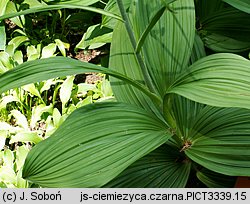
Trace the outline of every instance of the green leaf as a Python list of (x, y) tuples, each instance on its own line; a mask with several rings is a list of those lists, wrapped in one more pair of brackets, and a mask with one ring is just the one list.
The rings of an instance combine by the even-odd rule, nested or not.
[(54, 54), (56, 51), (57, 46), (56, 43), (50, 43), (49, 45), (45, 46), (42, 50), (42, 54), (41, 58), (47, 58), (55, 56)]
[(11, 113), (11, 114), (15, 119), (16, 120), (15, 123), (21, 127), (25, 128), (23, 129), (27, 129), (29, 128), (27, 118), (18, 110), (13, 110), (9, 112)]
[(17, 171), (18, 171), (22, 168), (26, 157), (29, 151), (29, 150), (26, 146), (22, 145), (24, 146), (18, 146), (16, 152), (16, 157), (15, 164), (16, 162)]
[(250, 14), (250, 4), (249, 0), (222, 0), (225, 2), (236, 8), (249, 14)]
[(206, 56), (206, 53), (203, 41), (201, 39), (197, 33), (195, 36), (195, 38), (193, 50), (191, 56), (191, 64), (192, 64), (198, 60)]
[(207, 57), (203, 58), (192, 65), (186, 72), (182, 73), (177, 81), (173, 84), (171, 89), (169, 89), (168, 93), (175, 93), (197, 102), (207, 104), (212, 106), (225, 107), (237, 107), (246, 108), (250, 109), (250, 102), (249, 104), (250, 96), (250, 80), (249, 82), (250, 74), (250, 61), (238, 55), (230, 54), (215, 54)]
[[(110, 57), (110, 62), (109, 66), (111, 70), (117, 71), (131, 78), (135, 81), (140, 82), (144, 84), (144, 80), (138, 63), (134, 54), (133, 48), (130, 42), (124, 26), (121, 22), (118, 22), (113, 34), (111, 46)], [(118, 101), (127, 103), (139, 106), (144, 108), (148, 110), (152, 110), (156, 113), (158, 110), (149, 98), (143, 93), (134, 87), (119, 80), (115, 78), (111, 77), (110, 79), (113, 92), (115, 97)]]
[(9, 95), (2, 97), (0, 101), (0, 110), (6, 108), (7, 104), (13, 102), (20, 102), (21, 103), (20, 99), (18, 97), (10, 95)]
[(236, 180), (236, 177), (232, 177), (221, 174), (219, 174), (215, 172), (213, 172), (207, 169), (203, 168), (203, 169), (197, 172), (196, 175), (200, 181), (204, 183), (207, 187), (212, 188), (233, 188), (235, 184)]
[(29, 85), (22, 86), (22, 89), (30, 93), (30, 94), (38, 97), (41, 98), (41, 96), (38, 90), (34, 84), (27, 84)]
[(23, 131), (22, 132), (18, 132), (15, 136), (12, 136), (10, 142), (11, 144), (17, 142), (30, 142), (36, 144), (42, 141), (43, 139), (42, 137), (38, 136), (38, 133), (37, 132)]
[(12, 18), (17, 16), (24, 15), (32, 13), (47, 11), (65, 9), (65, 8), (70, 9), (81, 9), (98, 13), (100, 14), (109, 16), (121, 21), (123, 20), (117, 15), (110, 12), (108, 12), (98, 8), (87, 6), (83, 6), (76, 4), (66, 4), (67, 3), (63, 4), (38, 6), (18, 12), (15, 12), (7, 14), (0, 16), (0, 21), (7, 18)]
[(55, 39), (56, 44), (63, 56), (66, 57), (66, 53), (65, 49), (69, 49), (70, 45), (70, 44), (62, 42), (60, 39)]
[(185, 151), (186, 155), (197, 163), (212, 171), (223, 174), (233, 176), (250, 176), (250, 130), (249, 126), (250, 120), (250, 110), (234, 108), (219, 108), (206, 106), (201, 110), (192, 123), (192, 127), (189, 127), (189, 134), (185, 141), (190, 141), (190, 146)]
[(60, 99), (63, 104), (63, 106), (68, 102), (71, 96), (71, 92), (73, 87), (73, 82), (75, 77), (73, 76), (69, 76), (62, 84), (60, 90), (60, 94), (59, 92)]
[[(177, 77), (180, 71), (187, 68), (193, 46), (195, 34), (195, 17), (194, 0), (179, 0), (168, 5), (168, 8), (147, 35), (142, 47), (142, 51), (141, 53), (149, 73), (151, 79), (159, 94), (163, 97), (170, 85)], [(161, 11), (162, 5), (162, 1), (136, 1), (135, 6), (131, 8), (132, 12), (131, 16), (133, 29), (137, 40), (138, 41), (150, 25), (156, 20), (154, 18), (158, 11)]]
[(189, 176), (191, 166), (191, 162), (188, 162), (179, 151), (179, 150), (174, 147), (167, 145), (163, 145), (152, 152), (134, 163), (125, 170), (117, 177), (105, 186), (103, 187), (122, 188), (172, 188), (185, 187)]
[(104, 45), (107, 43), (110, 43), (112, 39), (112, 30), (108, 28), (104, 27), (100, 27), (102, 26), (99, 24), (91, 26), (90, 26), (86, 32), (83, 36), (80, 42), (76, 45), (76, 49), (87, 49), (85, 48), (89, 47), (89, 49), (95, 49)]
[(8, 46), (9, 45), (13, 44), (14, 45), (13, 50), (17, 50), (15, 49), (17, 48), (23, 43), (29, 40), (30, 39), (26, 36), (19, 36), (12, 38), (10, 42), (9, 40)]
[(199, 27), (198, 30), (200, 35), (206, 46), (213, 50), (217, 52), (241, 52), (250, 49), (250, 40), (248, 36), (250, 35), (250, 20), (249, 15), (234, 8), (226, 5), (220, 0), (211, 0), (209, 1), (198, 1), (197, 6), (197, 11), (198, 23)]
[(5, 50), (6, 40), (5, 26), (2, 24), (0, 24), (0, 50)]
[(44, 187), (101, 187), (115, 177), (135, 161), (152, 151), (167, 141), (172, 136), (168, 133), (167, 126), (153, 114), (142, 109), (130, 105), (119, 103), (113, 103), (97, 103), (85, 106), (74, 111), (58, 129), (54, 134), (34, 147), (27, 156), (23, 170), (23, 177)]
[(32, 114), (30, 122), (30, 125), (31, 129), (34, 129), (36, 125), (36, 124), (41, 118), (42, 114), (46, 112), (51, 113), (52, 113), (53, 109), (53, 107), (51, 103), (49, 106), (47, 106), (44, 104), (40, 104), (40, 105), (32, 107)]
[(101, 0), (58, 0), (60, 1), (56, 0), (47, 0), (48, 3), (63, 4), (70, 4), (75, 5), (88, 6), (100, 1)]
[(6, 7), (9, 1), (10, 0), (1, 0), (0, 3), (0, 16), (5, 14)]
[(3, 149), (5, 145), (6, 139), (8, 135), (8, 131), (4, 130), (0, 130), (0, 149)]
[[(17, 12), (18, 5), (13, 2), (11, 1), (9, 1), (6, 8), (5, 15), (14, 14), (12, 13), (17, 13), (18, 11)], [(17, 17), (10, 18), (11, 21), (21, 28), (23, 28), (24, 23), (25, 25), (25, 20), (24, 16), (20, 16), (20, 17), (21, 18)], [(16, 4), (17, 5), (17, 9), (16, 6)], [(1, 17), (3, 15), (2, 13)]]
[[(116, 0), (109, 0), (104, 9), (106, 11), (108, 11), (117, 15), (121, 14), (120, 13), (118, 7), (116, 3)], [(115, 19), (111, 17), (103, 15), (102, 18), (102, 26), (108, 27), (112, 29), (114, 28), (117, 22), (117, 19)], [(131, 3), (131, 0), (123, 0), (123, 4), (126, 10), (128, 9)]]
[(0, 93), (1, 93), (10, 89), (22, 86), (28, 84), (38, 82), (49, 79), (59, 77), (71, 75), (80, 74), (88, 72), (100, 72), (108, 74), (122, 80), (127, 83), (131, 84), (146, 94), (153, 100), (157, 102), (160, 100), (156, 95), (152, 93), (142, 84), (138, 82), (133, 80), (128, 77), (117, 72), (100, 66), (68, 58), (62, 57), (52, 57), (54, 58), (49, 58), (32, 61), (27, 62), (20, 65), (11, 70), (0, 75)]

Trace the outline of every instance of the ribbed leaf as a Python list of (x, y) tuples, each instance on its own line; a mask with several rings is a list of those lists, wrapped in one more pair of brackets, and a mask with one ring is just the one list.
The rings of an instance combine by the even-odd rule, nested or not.
[[(142, 47), (142, 55), (149, 72), (152, 81), (160, 95), (163, 96), (171, 83), (180, 71), (186, 68), (190, 57), (193, 45), (195, 33), (195, 17), (194, 4), (193, 0), (178, 0), (173, 3), (168, 5), (168, 8), (164, 13), (159, 20), (153, 27), (147, 36)], [(138, 41), (158, 13), (156, 12), (161, 11), (163, 3), (160, 1), (135, 1), (135, 5), (132, 9), (132, 15), (133, 17), (132, 24)]]
[(250, 49), (250, 40), (248, 36), (250, 35), (250, 18), (249, 14), (240, 11), (232, 7), (226, 5), (220, 0), (212, 0), (208, 1), (204, 0), (199, 0), (196, 4), (197, 17), (199, 25), (198, 29), (199, 33), (206, 45), (208, 47), (218, 52), (239, 52)]
[(36, 145), (27, 156), (23, 171), (23, 177), (44, 187), (99, 187), (105, 184), (115, 177), (131, 164), (167, 141), (170, 137), (166, 125), (151, 113), (133, 106), (120, 103), (97, 103), (82, 107), (73, 112), (52, 136)]
[(227, 107), (237, 107), (246, 108), (250, 109), (250, 80), (250, 61), (240, 56), (232, 54), (215, 54), (210, 56), (203, 58), (192, 65), (186, 72), (182, 74), (169, 91), (169, 93), (175, 93), (197, 102), (207, 104), (212, 106)]
[(206, 53), (203, 41), (201, 39), (197, 33), (195, 36), (195, 39), (193, 49), (191, 56), (191, 60), (190, 58), (191, 63), (193, 63), (202, 58), (206, 56)]
[(128, 188), (171, 188), (185, 187), (190, 173), (191, 162), (188, 162), (179, 151), (179, 150), (175, 148), (168, 145), (163, 145), (157, 149), (134, 163), (130, 166), (117, 177), (105, 186), (103, 187)]
[(203, 105), (181, 97), (173, 97), (171, 103), (172, 101), (171, 113), (172, 117), (176, 123), (176, 127), (173, 127), (173, 132), (177, 135), (173, 138), (179, 147), (179, 151), (184, 152), (190, 159), (212, 171), (227, 175), (236, 176), (244, 175), (249, 177), (250, 171), (250, 125), (250, 110), (246, 109), (232, 108), (220, 108)]
[(190, 145), (185, 151), (187, 156), (199, 164), (213, 171), (223, 174), (233, 176), (250, 176), (250, 126), (249, 128), (250, 120), (250, 111), (245, 109), (231, 108), (217, 108), (208, 106), (203, 108), (193, 121), (193, 126), (189, 131), (189, 135), (186, 139)]
[[(111, 70), (114, 70), (124, 74), (124, 75), (128, 76), (134, 80), (139, 82), (144, 83), (144, 80), (138, 63), (134, 54), (133, 48), (130, 42), (124, 26), (120, 21), (118, 23), (113, 33), (112, 41), (111, 45), (110, 62), (109, 66)], [(116, 79), (116, 78), (110, 77), (112, 89), (117, 100), (123, 102), (133, 104), (144, 108), (149, 110), (153, 109), (154, 113), (158, 111), (153, 104), (146, 95), (134, 88), (133, 86), (126, 84), (122, 81)]]
[(31, 61), (24, 63), (0, 75), (0, 93), (8, 90), (12, 88), (20, 87), (20, 86), (45, 80), (58, 77), (84, 73), (87, 72), (100, 72), (105, 73), (118, 78), (133, 85), (138, 88), (145, 93), (154, 100), (160, 100), (156, 96), (147, 90), (147, 88), (140, 83), (133, 80), (121, 74), (106, 68), (101, 67), (97, 65), (92, 64), (79, 61), (64, 57), (55, 57), (53, 58), (43, 59), (39, 60)]
[[(104, 9), (106, 11), (108, 11), (115, 14), (119, 15), (119, 11), (118, 7), (116, 3), (116, 0), (109, 0)], [(103, 16), (102, 19), (102, 26), (108, 27), (113, 29), (115, 27), (117, 20), (108, 16)], [(123, 4), (126, 10), (127, 9), (128, 9), (130, 5), (132, 0), (123, 0)]]
[(248, 0), (223, 0), (223, 1), (240, 10), (250, 14), (250, 1)]
[(204, 183), (207, 187), (212, 188), (230, 188), (234, 187), (236, 181), (236, 177), (232, 177), (221, 174), (219, 174), (215, 172), (213, 172), (207, 169), (203, 168), (200, 172), (199, 170), (196, 175), (200, 181)]
[[(174, 77), (181, 69), (186, 67), (190, 56), (193, 44), (195, 30), (194, 25), (195, 21), (194, 16), (193, 0), (184, 1), (182, 0), (171, 4), (171, 8), (176, 12), (166, 11), (152, 29), (147, 35), (143, 44), (142, 51), (142, 55), (146, 66), (149, 70), (153, 82), (157, 89), (156, 92), (163, 94)], [(137, 81), (144, 83), (145, 79), (143, 76), (141, 64), (139, 64), (133, 47), (126, 32), (125, 26), (121, 23), (119, 21), (114, 31), (111, 49), (110, 68), (116, 70), (128, 76)], [(159, 1), (136, 1), (132, 9), (136, 12), (129, 12), (130, 19), (135, 19), (132, 23), (135, 34), (138, 41), (142, 34), (147, 29), (158, 10), (162, 7), (162, 3)], [(129, 85), (125, 85), (118, 81), (111, 78), (112, 86), (115, 95), (118, 100), (128, 103), (135, 104), (141, 107), (157, 112), (158, 106), (156, 109), (146, 96), (139, 92)]]

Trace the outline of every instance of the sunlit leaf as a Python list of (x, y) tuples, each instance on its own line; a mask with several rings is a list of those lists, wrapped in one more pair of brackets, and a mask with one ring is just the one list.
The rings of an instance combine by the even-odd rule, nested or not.
[(119, 103), (113, 103), (97, 103), (85, 106), (74, 111), (58, 129), (52, 136), (36, 145), (29, 153), (25, 162), (23, 173), (23, 177), (44, 187), (99, 187), (105, 184), (115, 177), (135, 161), (144, 156), (164, 143), (169, 139), (170, 135), (165, 124), (151, 113), (130, 105)]
[(174, 83), (168, 93), (175, 93), (197, 102), (207, 104), (212, 106), (227, 107), (233, 107), (250, 108), (250, 102), (249, 104), (250, 96), (250, 80), (249, 82), (250, 74), (250, 61), (240, 56), (232, 54), (216, 54), (203, 58), (192, 65), (187, 71), (180, 75), (179, 79)]

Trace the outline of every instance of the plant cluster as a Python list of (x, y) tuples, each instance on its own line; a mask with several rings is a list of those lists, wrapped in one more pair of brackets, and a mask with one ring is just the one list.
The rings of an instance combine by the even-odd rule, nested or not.
[[(202, 185), (209, 187), (233, 187), (237, 176), (250, 176), (250, 81), (250, 63), (249, 59), (250, 41), (250, 4), (248, 0), (156, 0), (152, 1), (142, 0), (109, 0), (104, 8), (97, 5), (98, 0), (62, 0), (60, 1), (48, 1), (43, 5), (38, 5), (13, 13), (6, 13), (0, 19), (12, 18), (36, 12), (49, 11), (61, 9), (81, 9), (102, 14), (102, 22), (90, 26), (76, 47), (84, 49), (89, 48), (97, 48), (111, 42), (108, 68), (98, 65), (60, 56), (33, 60), (19, 64), (0, 75), (0, 92), (3, 93), (14, 88), (54, 78), (68, 76), (61, 86), (69, 82), (72, 86), (73, 75), (92, 72), (108, 74), (116, 101), (111, 100), (88, 104), (73, 111), (48, 138), (36, 144), (26, 156), (20, 178), (27, 180), (42, 187), (184, 187), (188, 186), (195, 187)], [(75, 91), (71, 88), (64, 92), (70, 93), (65, 103), (62, 95), (61, 101), (66, 104)], [(13, 157), (9, 156), (3, 162), (13, 161)], [(110, 86), (107, 95), (111, 96)], [(109, 86), (105, 80), (103, 86)], [(54, 115), (54, 120), (61, 117)], [(66, 112), (63, 105), (62, 113)]]

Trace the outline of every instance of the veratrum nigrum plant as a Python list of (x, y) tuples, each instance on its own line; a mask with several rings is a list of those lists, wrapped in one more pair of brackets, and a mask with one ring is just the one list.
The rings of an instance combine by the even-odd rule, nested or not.
[[(228, 187), (233, 186), (235, 176), (250, 176), (250, 63), (248, 59), (232, 53), (248, 51), (250, 46), (249, 37), (250, 29), (249, 24), (250, 2), (245, 0), (214, 0), (210, 1), (178, 0), (123, 0), (109, 1), (110, 10), (102, 10), (88, 6), (90, 1), (82, 1), (81, 8), (100, 13), (113, 19), (114, 26), (111, 47), (109, 69), (64, 57), (57, 57), (26, 62), (0, 75), (0, 92), (24, 85), (55, 77), (79, 74), (86, 72), (102, 72), (109, 75), (117, 102), (104, 102), (87, 105), (73, 112), (52, 136), (36, 145), (28, 154), (23, 169), (23, 178), (44, 187), (186, 187), (189, 177), (196, 177), (209, 187)], [(63, 4), (54, 4), (45, 6), (41, 9), (33, 8), (17, 13), (1, 17), (1, 19), (31, 12), (53, 9), (70, 8), (70, 0)], [(220, 53), (205, 55), (216, 52)]]

